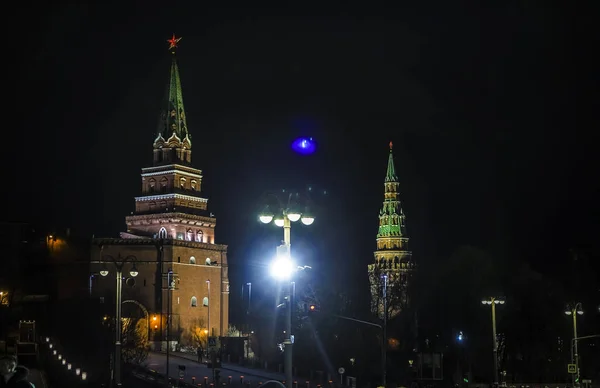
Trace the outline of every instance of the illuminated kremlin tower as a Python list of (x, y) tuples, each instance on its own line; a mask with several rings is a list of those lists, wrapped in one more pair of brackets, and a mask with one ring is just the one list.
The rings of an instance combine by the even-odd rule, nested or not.
[(408, 243), (409, 239), (406, 232), (405, 217), (399, 196), (399, 182), (396, 174), (392, 149), (393, 145), (390, 141), (387, 170), (384, 183), (384, 198), (383, 205), (379, 213), (379, 227), (376, 240), (377, 249), (374, 253), (374, 263), (368, 265), (368, 270), (371, 289), (371, 308), (373, 313), (383, 317), (383, 310), (384, 276), (387, 275), (387, 285), (388, 319), (397, 316), (408, 303), (407, 292), (407, 287), (410, 274), (414, 267), (412, 253), (408, 249)]
[[(103, 275), (108, 270), (109, 275), (95, 277), (89, 291), (102, 300), (115, 300), (115, 262), (120, 263), (125, 258), (129, 257), (123, 268), (123, 318), (140, 313), (142, 318), (148, 319), (149, 338), (155, 342), (155, 346), (164, 348), (167, 336), (172, 343), (206, 346), (197, 340), (206, 341), (206, 335), (225, 336), (228, 329), (229, 301), (229, 288), (227, 258), (227, 246), (215, 243), (215, 230), (216, 220), (207, 209), (208, 200), (202, 195), (202, 171), (192, 166), (192, 137), (188, 129), (182, 94), (180, 75), (175, 50), (180, 39), (174, 37), (169, 40), (172, 57), (166, 95), (159, 122), (159, 126), (152, 144), (153, 164), (141, 170), (141, 194), (135, 198), (135, 211), (125, 218), (127, 231), (121, 233), (120, 238), (95, 239), (92, 254), (92, 273)], [(137, 276), (130, 276), (134, 263)], [(130, 305), (129, 314), (124, 310)]]

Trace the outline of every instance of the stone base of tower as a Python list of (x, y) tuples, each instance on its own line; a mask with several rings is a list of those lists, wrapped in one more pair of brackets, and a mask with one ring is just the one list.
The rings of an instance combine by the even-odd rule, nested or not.
[[(412, 273), (412, 265), (407, 265), (403, 266), (399, 264), (395, 266), (386, 266), (385, 263), (376, 263), (368, 266), (368, 273), (370, 285), (371, 299), (371, 312), (382, 320), (384, 316), (384, 287), (387, 288), (385, 292), (387, 296), (387, 318), (392, 319), (399, 315), (408, 305), (409, 301), (408, 294), (408, 289), (410, 277)], [(382, 277), (387, 274), (387, 287), (384, 286)]]

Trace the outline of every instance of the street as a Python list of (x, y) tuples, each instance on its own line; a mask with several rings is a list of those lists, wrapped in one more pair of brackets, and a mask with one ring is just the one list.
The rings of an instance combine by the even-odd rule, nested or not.
[[(212, 369), (207, 368), (206, 364), (200, 364), (193, 360), (171, 355), (169, 364), (170, 364), (169, 374), (171, 378), (179, 378), (179, 365), (185, 366), (185, 374), (184, 379), (187, 383), (192, 381), (192, 377), (196, 377), (196, 382), (202, 382), (205, 376), (212, 382)], [(282, 380), (284, 376), (279, 374), (260, 371), (254, 371), (248, 368), (239, 367), (235, 367), (236, 371), (221, 367), (221, 382), (227, 382), (228, 376), (232, 376), (232, 381), (239, 382), (240, 376), (244, 376), (244, 381), (253, 383), (262, 382), (273, 379)], [(165, 374), (166, 364), (166, 355), (162, 353), (158, 353), (150, 352), (147, 361), (148, 368), (161, 374)], [(258, 376), (252, 372), (260, 374)]]

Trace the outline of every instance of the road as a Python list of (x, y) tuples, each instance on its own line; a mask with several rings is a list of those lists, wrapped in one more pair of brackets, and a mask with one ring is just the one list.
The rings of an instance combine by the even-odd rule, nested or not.
[[(203, 381), (204, 377), (208, 377), (210, 382), (212, 379), (212, 370), (205, 365), (189, 359), (175, 356), (170, 356), (170, 366), (169, 375), (173, 378), (179, 378), (179, 365), (183, 365), (186, 367), (184, 380), (191, 383), (191, 378), (195, 377), (197, 383)], [(283, 376), (279, 374), (259, 371), (253, 371), (246, 368), (234, 368), (237, 370), (230, 370), (225, 366), (221, 368), (221, 381), (227, 382), (228, 376), (232, 376), (232, 381), (239, 382), (242, 375), (244, 376), (244, 381), (257, 382), (263, 382), (272, 379), (282, 379)], [(166, 370), (166, 355), (162, 353), (158, 353), (150, 352), (147, 361), (148, 368), (154, 370), (159, 373), (164, 374)], [(258, 372), (258, 375), (252, 374), (252, 372)]]

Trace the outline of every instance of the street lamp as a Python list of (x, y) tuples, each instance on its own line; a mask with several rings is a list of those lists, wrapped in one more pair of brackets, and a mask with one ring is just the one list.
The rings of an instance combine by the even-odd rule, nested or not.
[(498, 304), (502, 305), (505, 304), (505, 300), (502, 298), (492, 297), (481, 300), (482, 304), (491, 306), (492, 323), (493, 339), (493, 373), (494, 385), (498, 387), (498, 355), (497, 357), (498, 346), (496, 330), (496, 313), (495, 306)]
[(580, 376), (579, 367), (578, 346), (577, 341), (578, 337), (577, 332), (577, 315), (583, 315), (582, 305), (579, 301), (577, 303), (567, 306), (565, 313), (567, 315), (571, 315), (573, 320), (573, 343), (571, 347), (571, 362), (575, 364), (576, 368), (576, 373), (572, 375), (573, 386), (579, 386), (580, 382), (579, 383)]
[(262, 223), (267, 224), (273, 221), (275, 225), (284, 229), (284, 236), (283, 245), (278, 247), (276, 259), (271, 263), (270, 270), (270, 274), (278, 280), (282, 281), (289, 282), (287, 303), (286, 326), (284, 342), (284, 355), (285, 359), (284, 366), (286, 385), (287, 388), (291, 388), (293, 379), (292, 367), (292, 348), (293, 342), (292, 327), (291, 323), (292, 319), (292, 282), (290, 282), (293, 274), (297, 269), (306, 267), (298, 267), (291, 258), (291, 223), (300, 220), (303, 224), (308, 226), (314, 223), (315, 219), (307, 207), (303, 213), (299, 211), (293, 198), (293, 194), (289, 194), (287, 206), (283, 206), (280, 200), (277, 196), (273, 195), (278, 203), (280, 211), (278, 214), (274, 214), (267, 208), (259, 215), (259, 219)]
[[(122, 386), (121, 379), (121, 342), (122, 328), (121, 315), (122, 293), (122, 271), (125, 264), (130, 261), (133, 262), (138, 259), (134, 256), (130, 255), (124, 258), (119, 254), (117, 258), (107, 255), (102, 256), (102, 260), (107, 259), (115, 265), (116, 271), (116, 311), (115, 334), (115, 361), (114, 365), (115, 371), (115, 384), (118, 388)], [(104, 262), (100, 274), (101, 276), (105, 277), (110, 273)], [(134, 262), (129, 274), (133, 277), (139, 275)]]

